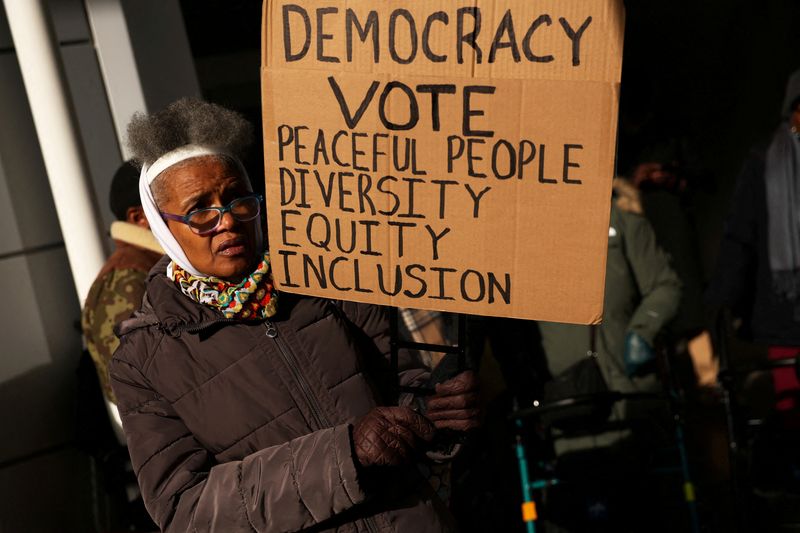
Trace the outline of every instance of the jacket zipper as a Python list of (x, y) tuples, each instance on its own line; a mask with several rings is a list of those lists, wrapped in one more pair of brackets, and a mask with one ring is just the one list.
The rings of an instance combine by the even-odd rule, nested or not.
[(330, 425), (315, 395), (314, 395), (308, 382), (299, 369), (300, 365), (294, 354), (278, 334), (278, 330), (275, 324), (270, 321), (266, 321), (266, 336), (272, 339), (276, 344), (286, 364), (296, 381), (300, 386), (301, 391), (307, 402), (313, 418), (319, 429), (323, 429)]
[[(294, 378), (299, 385), (308, 405), (315, 422), (320, 429), (327, 428), (330, 424), (321, 407), (308, 382), (299, 370), (299, 362), (289, 347), (278, 334), (278, 329), (274, 323), (268, 320), (264, 322), (267, 328), (266, 336), (273, 339)], [(195, 324), (179, 326), (175, 330), (182, 332), (196, 333), (217, 324), (237, 322), (237, 319), (219, 318)], [(379, 529), (371, 516), (363, 519), (368, 531), (372, 533), (379, 533)]]
[[(319, 429), (322, 429), (330, 425), (316, 397), (312, 392), (310, 386), (305, 378), (299, 371), (299, 363), (291, 350), (279, 336), (277, 328), (273, 322), (266, 320), (265, 324), (267, 328), (266, 336), (274, 340), (287, 365), (296, 381), (298, 383), (310, 409), (313, 418)], [(222, 323), (238, 322), (235, 318), (218, 318), (199, 323), (183, 325), (173, 328), (179, 333), (185, 331), (191, 333), (197, 333), (212, 326)]]
[[(299, 362), (290, 348), (278, 334), (277, 326), (272, 321), (265, 321), (267, 329), (266, 336), (272, 339), (276, 344), (287, 366), (298, 384), (307, 402), (313, 418), (320, 429), (330, 426), (330, 424), (321, 407), (308, 382), (299, 369), (300, 369)], [(363, 519), (367, 530), (371, 533), (380, 533), (372, 517), (367, 517)]]

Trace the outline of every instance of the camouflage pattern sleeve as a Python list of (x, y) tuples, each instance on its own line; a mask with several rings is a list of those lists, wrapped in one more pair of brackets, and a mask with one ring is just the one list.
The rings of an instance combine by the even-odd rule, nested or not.
[(133, 312), (140, 307), (145, 291), (146, 272), (130, 269), (118, 269), (110, 271), (96, 280), (91, 288), (82, 313), (82, 327), (87, 347), (96, 367), (104, 395), (115, 404), (115, 399), (109, 383), (108, 366), (119, 344), (119, 340), (114, 333), (114, 327), (122, 321), (130, 317)]

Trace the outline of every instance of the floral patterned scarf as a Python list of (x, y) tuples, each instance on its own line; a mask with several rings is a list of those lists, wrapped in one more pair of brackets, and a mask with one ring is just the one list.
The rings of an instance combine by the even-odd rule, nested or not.
[(259, 263), (254, 272), (236, 285), (212, 276), (206, 277), (195, 276), (184, 270), (173, 261), (167, 266), (167, 276), (175, 282), (183, 293), (196, 302), (216, 309), (226, 318), (234, 318), (244, 320), (257, 320), (271, 317), (277, 313), (278, 294), (274, 287), (270, 267), (270, 261), (268, 251)]

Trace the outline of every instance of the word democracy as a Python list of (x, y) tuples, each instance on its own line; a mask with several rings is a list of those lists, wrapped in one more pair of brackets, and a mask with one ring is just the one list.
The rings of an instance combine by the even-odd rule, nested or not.
[[(570, 41), (572, 50), (571, 65), (579, 67), (581, 60), (580, 47), (582, 37), (592, 21), (591, 16), (582, 21), (570, 21), (560, 16), (556, 24), (551, 14), (542, 14), (530, 20), (516, 20), (511, 10), (507, 10), (496, 26), (485, 31), (481, 8), (473, 6), (458, 7), (453, 14), (438, 10), (419, 19), (407, 9), (401, 8), (380, 14), (375, 10), (359, 15), (351, 8), (346, 9), (342, 18), (340, 8), (335, 6), (319, 7), (312, 11), (295, 4), (282, 5), (284, 57), (287, 62), (299, 61), (308, 55), (313, 41), (316, 61), (331, 63), (352, 62), (354, 45), (370, 46), (374, 63), (389, 60), (401, 64), (408, 64), (423, 57), (431, 63), (445, 63), (453, 52), (459, 64), (474, 60), (478, 64), (495, 62), (500, 51), (511, 55), (514, 62), (550, 63), (556, 60), (553, 54), (536, 49), (534, 38), (538, 32), (557, 32)], [(342, 49), (338, 40), (344, 36), (344, 58), (333, 54), (332, 49)], [(292, 24), (292, 19), (301, 24), (301, 29)], [(388, 52), (381, 48), (382, 43), (387, 43)]]

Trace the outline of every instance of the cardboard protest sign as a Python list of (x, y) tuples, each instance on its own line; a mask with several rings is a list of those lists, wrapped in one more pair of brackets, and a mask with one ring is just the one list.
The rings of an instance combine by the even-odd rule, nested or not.
[(621, 0), (381, 1), (267, 0), (264, 5), (262, 79), (268, 233), (275, 280), (282, 291), (405, 307), (577, 323), (596, 323), (601, 318), (615, 143), (624, 15)]

